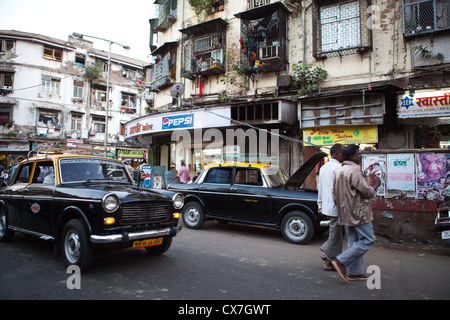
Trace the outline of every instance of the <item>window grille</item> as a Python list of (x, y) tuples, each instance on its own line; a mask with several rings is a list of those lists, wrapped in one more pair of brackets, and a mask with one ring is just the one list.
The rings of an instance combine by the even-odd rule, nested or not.
[(372, 39), (371, 30), (366, 24), (369, 18), (368, 7), (368, 1), (360, 0), (347, 2), (332, 0), (326, 2), (326, 6), (323, 2), (315, 1), (313, 7), (313, 18), (314, 56), (318, 59), (354, 54), (371, 49), (372, 43)]
[(270, 0), (248, 0), (248, 8), (250, 9), (258, 7), (265, 5), (270, 4)]
[(447, 29), (450, 29), (450, 0), (403, 0), (403, 28), (405, 36), (413, 36), (418, 34), (429, 33)]

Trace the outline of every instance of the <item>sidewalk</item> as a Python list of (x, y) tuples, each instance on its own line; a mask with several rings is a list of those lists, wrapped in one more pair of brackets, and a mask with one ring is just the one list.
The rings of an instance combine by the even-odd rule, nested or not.
[(376, 247), (387, 248), (395, 250), (412, 251), (416, 252), (420, 255), (421, 254), (435, 254), (439, 255), (450, 256), (450, 246), (447, 246), (441, 243), (435, 243), (431, 241), (407, 241), (392, 239), (376, 234)]

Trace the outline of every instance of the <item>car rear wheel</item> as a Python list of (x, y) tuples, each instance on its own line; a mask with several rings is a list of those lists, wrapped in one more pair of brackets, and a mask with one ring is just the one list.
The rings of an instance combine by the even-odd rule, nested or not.
[(148, 253), (152, 255), (160, 255), (164, 253), (170, 248), (172, 241), (172, 237), (166, 237), (168, 238), (164, 238), (162, 244), (158, 246), (146, 247), (145, 248)]
[(195, 202), (190, 202), (185, 205), (182, 214), (183, 220), (187, 227), (193, 229), (200, 229), (204, 222), (204, 214), (202, 206), (199, 203)]
[(281, 225), (281, 231), (283, 236), (288, 242), (296, 244), (305, 244), (310, 241), (314, 234), (314, 229), (313, 224), (311, 220), (308, 215), (303, 212), (299, 211), (294, 211), (287, 214), (283, 219)]
[(82, 270), (87, 269), (91, 263), (93, 255), (93, 249), (89, 239), (89, 235), (85, 227), (83, 222), (79, 219), (73, 219), (68, 221), (64, 227), (62, 234), (61, 241), (63, 257), (66, 266), (77, 265)]
[(5, 208), (1, 206), (0, 211), (0, 241), (2, 242), (6, 242), (11, 241), (14, 235), (14, 231), (8, 229), (8, 219)]

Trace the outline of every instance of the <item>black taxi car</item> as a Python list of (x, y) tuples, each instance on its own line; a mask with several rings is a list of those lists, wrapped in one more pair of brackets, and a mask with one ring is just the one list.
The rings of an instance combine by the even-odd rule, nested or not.
[(145, 248), (150, 254), (161, 254), (168, 250), (174, 237), (180, 229), (179, 219), (184, 200), (182, 194), (163, 190), (140, 189), (133, 185), (125, 166), (118, 160), (94, 156), (59, 154), (38, 155), (20, 163), (10, 183), (0, 189), (0, 241), (6, 242), (12, 239), (15, 231), (24, 233), (60, 243), (61, 253), (66, 266), (77, 265), (82, 271), (91, 264), (94, 249), (101, 246)]
[(306, 178), (318, 162), (325, 157), (327, 153), (319, 152), (311, 156), (288, 180), (283, 170), (276, 166), (261, 164), (236, 163), (208, 165), (193, 184), (170, 184), (168, 189), (183, 193), (185, 197), (185, 203), (182, 213), (183, 221), (188, 228), (199, 229), (207, 219), (216, 220), (223, 222), (235, 222), (279, 228), (285, 239), (289, 242), (297, 244), (305, 244), (309, 242), (316, 231), (325, 229), (319, 223), (325, 218), (318, 213), (317, 200), (317, 191), (303, 189), (301, 188)]

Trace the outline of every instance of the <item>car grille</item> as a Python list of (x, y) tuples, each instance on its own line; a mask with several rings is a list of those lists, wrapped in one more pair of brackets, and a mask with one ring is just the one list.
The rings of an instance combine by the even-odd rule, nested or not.
[(158, 223), (166, 221), (169, 219), (169, 203), (165, 203), (153, 202), (149, 203), (141, 202), (125, 204), (122, 207), (122, 225), (134, 225), (147, 224)]

